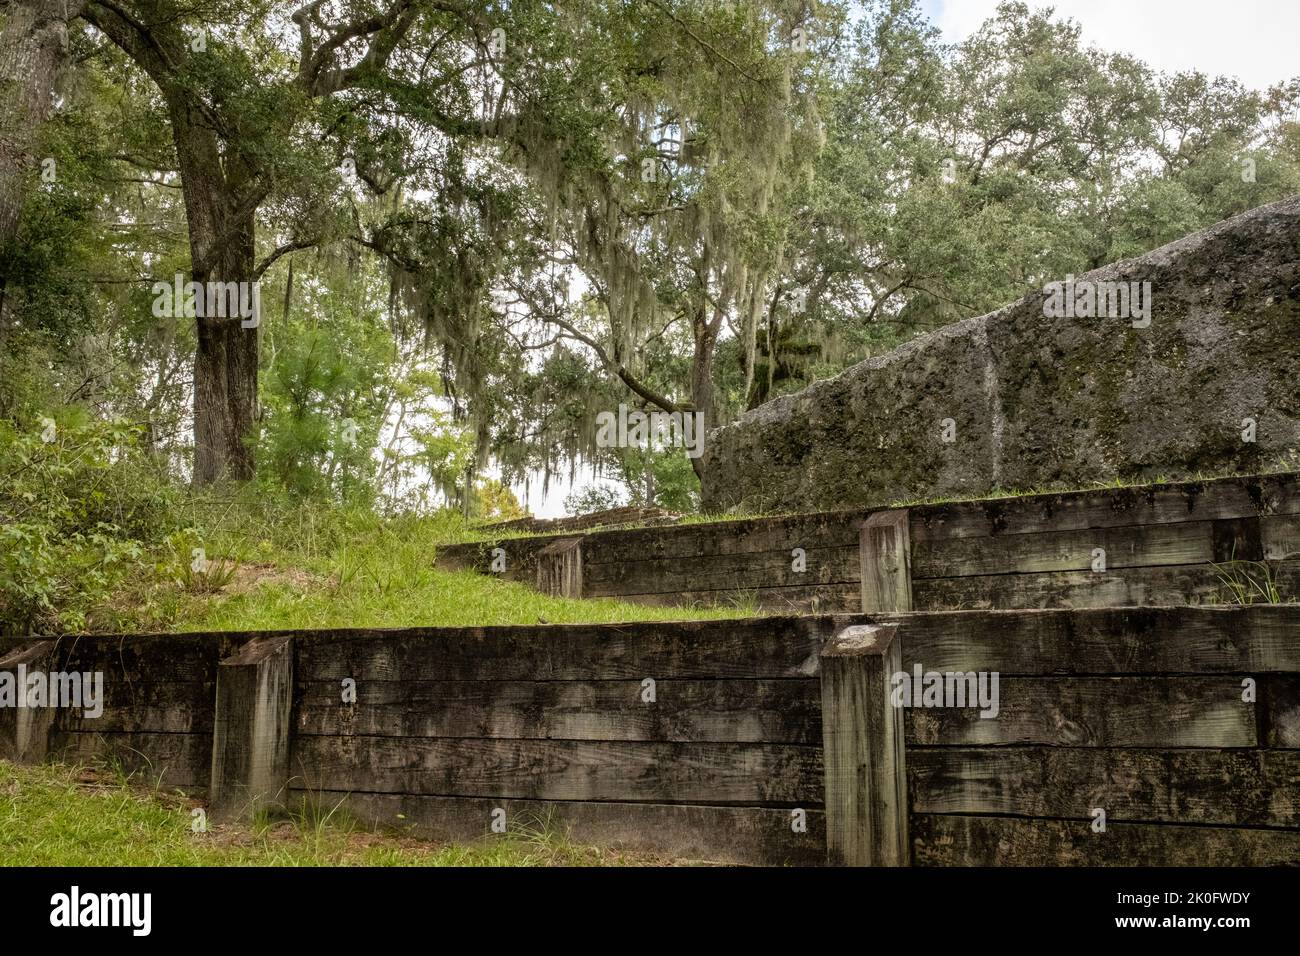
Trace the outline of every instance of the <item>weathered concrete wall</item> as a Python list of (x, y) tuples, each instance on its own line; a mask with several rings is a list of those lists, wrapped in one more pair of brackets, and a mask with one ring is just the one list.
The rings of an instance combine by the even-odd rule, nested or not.
[[(1228, 469), (1245, 472), (1270, 470), (1300, 447), (1300, 196), (1240, 215), (1144, 255), (1099, 269), (1075, 280), (1150, 282), (1154, 303), (1148, 328), (1138, 328), (1130, 318), (1044, 318), (1045, 295), (1039, 291), (1001, 310), (936, 331), (798, 393), (772, 401), (711, 433), (705, 447), (704, 506), (712, 512), (738, 508), (800, 511), (881, 505), (905, 499), (1082, 484), (1115, 478), (1181, 477)], [(1242, 440), (1245, 418), (1256, 420), (1256, 442)], [(947, 443), (942, 432), (946, 418), (956, 430)]]

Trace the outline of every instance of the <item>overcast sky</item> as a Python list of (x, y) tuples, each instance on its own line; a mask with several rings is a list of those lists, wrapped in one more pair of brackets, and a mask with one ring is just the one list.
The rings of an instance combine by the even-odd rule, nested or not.
[[(1053, 6), (1059, 19), (1068, 17), (1080, 23), (1084, 42), (1109, 51), (1133, 54), (1160, 72), (1196, 69), (1209, 74), (1234, 76), (1250, 87), (1262, 89), (1300, 74), (1300, 0), (1059, 0), (1054, 3), (1030, 2), (1031, 7)], [(994, 13), (999, 0), (921, 0), (931, 20), (942, 32), (944, 42), (955, 43), (966, 38)], [(529, 510), (544, 518), (563, 514), (563, 500), (570, 490), (564, 480), (556, 480), (544, 499), (538, 481), (528, 502)], [(582, 471), (577, 478), (580, 487), (591, 481)], [(521, 485), (515, 491), (523, 499)]]
[[(1125, 52), (1143, 60), (1157, 70), (1169, 72), (1192, 69), (1237, 77), (1248, 86), (1261, 89), (1300, 74), (1300, 0), (1058, 0), (1054, 3), (1031, 3), (1031, 7), (1053, 6), (1059, 18), (1071, 18), (1081, 25), (1084, 42), (1115, 52)], [(922, 5), (947, 42), (957, 42), (967, 37), (996, 10), (997, 0), (922, 0)]]

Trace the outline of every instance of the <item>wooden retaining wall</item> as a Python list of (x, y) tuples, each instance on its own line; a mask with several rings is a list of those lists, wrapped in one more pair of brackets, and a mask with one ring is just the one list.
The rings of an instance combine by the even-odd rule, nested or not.
[[(909, 537), (910, 597), (915, 610), (1133, 606), (1207, 603), (1222, 599), (1224, 587), (1214, 563), (1271, 561), (1283, 593), (1300, 598), (1300, 474), (1282, 474), (1174, 484), (916, 506), (904, 510)], [(435, 563), (446, 569), (468, 568), (535, 585), (553, 578), (543, 551), (561, 540), (580, 549), (580, 591), (547, 591), (589, 598), (612, 597), (645, 604), (710, 605), (745, 602), (775, 613), (877, 611), (891, 608), (864, 602), (863, 567), (872, 567), (872, 557), (860, 548), (865, 524), (882, 511), (848, 511), (593, 533), (580, 536), (520, 538), (439, 548)]]
[[(109, 703), (99, 721), (57, 710), (42, 724), (31, 710), (0, 709), (0, 758), (113, 758), (168, 787), (211, 791), (214, 812), (245, 815), (254, 805), (310, 802), (344, 806), (365, 824), (458, 841), (490, 835), (498, 820), (514, 830), (557, 827), (579, 840), (685, 858), (757, 863), (890, 862), (890, 846), (901, 846), (903, 864), (1300, 864), (1300, 605), (1254, 607), (979, 611), (612, 625), (70, 638), (0, 642), (0, 672), (17, 666), (104, 671)], [(885, 675), (922, 671), (998, 673), (999, 714), (986, 720), (972, 708), (888, 708)]]
[[(916, 615), (902, 628), (903, 667), (940, 671), (999, 671), (1001, 708), (997, 719), (981, 719), (972, 710), (914, 709), (907, 711), (907, 767), (915, 865), (1113, 865), (1300, 864), (1300, 610), (1298, 605), (1245, 608), (1148, 608), (1031, 612), (968, 612)], [(1105, 832), (1095, 832), (1096, 811), (1105, 811)], [(1253, 681), (1253, 702), (1243, 700), (1246, 679)]]
[[(0, 709), (0, 758), (58, 758), (77, 764), (101, 761), (164, 788), (203, 789), (208, 787), (213, 739), (215, 691), (218, 661), (234, 650), (245, 635), (192, 635), (69, 637), (40, 641), (0, 639), (0, 672), (17, 673), (17, 664), (24, 663), (28, 671), (103, 673), (104, 705), (102, 716), (91, 720), (75, 709), (53, 711)], [(47, 718), (47, 723), (35, 728), (27, 724), (38, 715)]]

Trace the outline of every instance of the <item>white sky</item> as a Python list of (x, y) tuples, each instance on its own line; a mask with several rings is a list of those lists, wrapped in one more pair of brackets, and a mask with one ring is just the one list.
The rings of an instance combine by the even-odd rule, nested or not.
[[(1140, 58), (1157, 70), (1169, 72), (1193, 69), (1236, 77), (1249, 87), (1261, 89), (1300, 74), (1300, 3), (1295, 0), (1108, 0), (1062, 0), (1040, 3), (1030, 1), (1031, 7), (1053, 6), (1058, 18), (1070, 18), (1081, 24), (1083, 41), (1113, 52), (1125, 52)], [(965, 39), (996, 10), (997, 0), (923, 0), (922, 4), (948, 43)]]
[[(1030, 1), (1031, 7), (1053, 6), (1058, 18), (1070, 18), (1081, 24), (1083, 41), (1109, 51), (1133, 54), (1157, 71), (1172, 72), (1195, 69), (1209, 74), (1234, 76), (1251, 88), (1262, 89), (1300, 74), (1300, 0), (1109, 0), (1057, 0), (1045, 3)], [(948, 44), (962, 41), (994, 14), (999, 0), (922, 0), (922, 5)], [(540, 493), (541, 481), (535, 482), (529, 510), (541, 518), (564, 514), (563, 501), (571, 489), (564, 480), (555, 480), (545, 498)], [(581, 472), (577, 480), (580, 487), (591, 482)], [(523, 500), (521, 485), (514, 490)]]

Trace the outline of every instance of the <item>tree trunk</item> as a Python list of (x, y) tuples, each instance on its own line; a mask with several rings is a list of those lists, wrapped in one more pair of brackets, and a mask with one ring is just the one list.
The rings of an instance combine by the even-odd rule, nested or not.
[(0, 114), (0, 346), (7, 336), (13, 297), (7, 294), (10, 275), (10, 245), (15, 241), (26, 201), (32, 187), (31, 176), (42, 126), (50, 114), (55, 80), (68, 52), (68, 23), (83, 11), (85, 0), (0, 0)]
[[(202, 314), (196, 317), (197, 334), (193, 394), (195, 452), (193, 483), (205, 486), (221, 480), (247, 481), (253, 477), (255, 468), (253, 442), (257, 410), (259, 328), (228, 312), (224, 315)], [(187, 213), (193, 280), (206, 289), (212, 283), (237, 283), (251, 301), (255, 267), (254, 214), (251, 204), (241, 210), (241, 187), (248, 182), (235, 162), (224, 170), (216, 138), (185, 101), (174, 100), (169, 105)]]
[[(699, 413), (700, 441), (706, 441), (709, 430), (714, 427), (715, 417), (714, 388), (712, 378), (712, 372), (718, 327), (707, 319), (706, 307), (701, 304), (693, 324), (694, 350), (691, 381), (691, 396), (695, 412)], [(697, 476), (703, 481), (703, 455), (689, 459)]]
[[(204, 485), (223, 479), (246, 481), (254, 476), (253, 438), (256, 418), (259, 347), (259, 328), (245, 327), (239, 315), (222, 317), (198, 317), (194, 377), (195, 484)], [(247, 242), (237, 238), (209, 270), (194, 272), (194, 280), (199, 283), (222, 282), (251, 283), (254, 266), (252, 245), (252, 215), (246, 224)]]
[(86, 3), (73, 0), (9, 0), (0, 4), (4, 20), (0, 33), (0, 246), (13, 241), (30, 188), (29, 175), (35, 162), (34, 154), (42, 126), (49, 116), (57, 74), (66, 56), (68, 44), (68, 22), (79, 15)]

